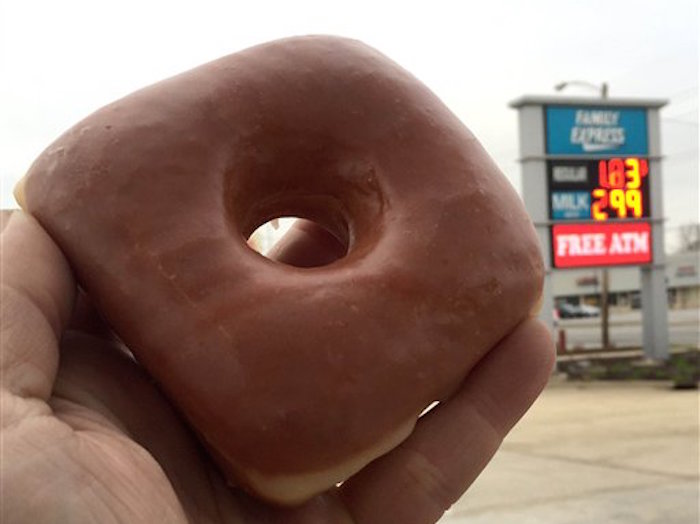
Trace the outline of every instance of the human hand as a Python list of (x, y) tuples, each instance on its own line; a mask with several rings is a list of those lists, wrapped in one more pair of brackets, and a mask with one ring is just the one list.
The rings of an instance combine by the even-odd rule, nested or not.
[[(57, 247), (33, 218), (15, 211), (2, 232), (2, 307), (0, 311), (1, 422), (0, 521), (10, 523), (82, 522), (175, 523), (387, 523), (420, 524), (434, 522), (466, 490), (494, 454), (504, 436), (528, 408), (545, 385), (554, 360), (548, 331), (537, 321), (528, 319), (498, 345), (472, 370), (458, 393), (420, 419), (412, 435), (401, 445), (335, 489), (291, 510), (273, 507), (253, 499), (237, 488), (229, 487), (190, 430), (139, 365), (89, 308), (77, 289), (68, 264)], [(306, 227), (294, 230), (276, 256), (280, 258), (328, 257), (322, 241)]]

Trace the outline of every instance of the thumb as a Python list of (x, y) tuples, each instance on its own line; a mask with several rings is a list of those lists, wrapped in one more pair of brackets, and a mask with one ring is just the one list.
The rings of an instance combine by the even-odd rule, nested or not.
[(58, 343), (72, 311), (76, 287), (69, 265), (60, 250), (35, 219), (21, 211), (14, 211), (6, 224), (0, 238), (0, 281), (2, 292), (0, 304), (0, 369), (3, 391), (23, 397), (33, 397), (45, 400), (49, 398), (57, 370), (58, 360)]
[(323, 266), (343, 257), (346, 253), (347, 249), (343, 242), (321, 226), (310, 220), (298, 219), (280, 241), (273, 247), (268, 255), (270, 259), (293, 266), (305, 268)]

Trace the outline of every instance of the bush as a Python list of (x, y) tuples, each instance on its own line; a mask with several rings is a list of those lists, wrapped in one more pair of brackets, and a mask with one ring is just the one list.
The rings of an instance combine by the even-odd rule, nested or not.
[(665, 380), (672, 381), (675, 388), (680, 389), (697, 388), (700, 381), (700, 352), (692, 349), (683, 352), (673, 354), (666, 362), (649, 362), (639, 357), (623, 357), (614, 359), (597, 357), (593, 355), (585, 360), (563, 362), (559, 363), (559, 370), (567, 375), (570, 380)]

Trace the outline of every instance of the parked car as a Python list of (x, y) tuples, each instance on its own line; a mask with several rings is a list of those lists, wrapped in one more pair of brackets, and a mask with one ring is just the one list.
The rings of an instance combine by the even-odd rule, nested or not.
[(560, 303), (557, 309), (559, 318), (563, 319), (570, 318), (579, 318), (583, 316), (583, 314), (579, 306), (574, 304), (566, 303)]
[(600, 309), (599, 307), (586, 304), (580, 304), (560, 303), (557, 309), (558, 317), (563, 319), (568, 318), (588, 318), (600, 316)]
[(581, 310), (582, 316), (587, 317), (596, 317), (600, 316), (600, 308), (596, 306), (586, 304), (582, 304), (578, 306)]

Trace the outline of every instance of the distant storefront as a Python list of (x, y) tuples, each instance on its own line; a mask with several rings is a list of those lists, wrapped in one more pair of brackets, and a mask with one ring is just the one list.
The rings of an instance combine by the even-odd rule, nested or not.
[[(668, 255), (666, 259), (666, 279), (669, 307), (675, 309), (700, 308), (700, 252), (693, 251)], [(598, 306), (603, 290), (603, 268), (563, 270), (553, 272), (553, 288), (556, 303), (587, 304)], [(638, 267), (617, 267), (608, 269), (608, 302), (611, 309), (620, 310), (636, 309), (641, 306), (640, 291), (640, 271)]]

